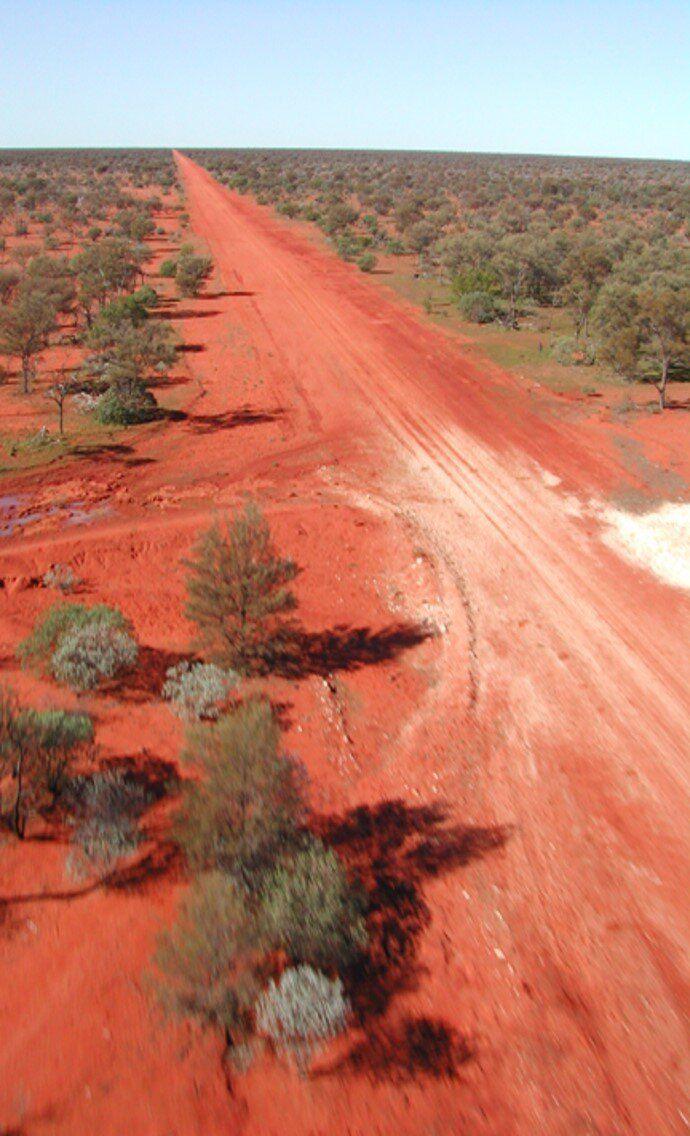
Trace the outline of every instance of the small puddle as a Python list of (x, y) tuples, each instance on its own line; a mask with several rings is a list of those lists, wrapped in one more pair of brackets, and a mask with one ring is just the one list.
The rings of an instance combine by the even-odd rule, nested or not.
[(112, 507), (108, 504), (99, 504), (89, 509), (83, 500), (54, 504), (22, 513), (18, 512), (27, 501), (26, 496), (7, 496), (0, 496), (0, 539), (12, 536), (15, 532), (35, 523), (51, 518), (60, 517), (64, 519), (64, 527), (86, 525), (113, 513)]

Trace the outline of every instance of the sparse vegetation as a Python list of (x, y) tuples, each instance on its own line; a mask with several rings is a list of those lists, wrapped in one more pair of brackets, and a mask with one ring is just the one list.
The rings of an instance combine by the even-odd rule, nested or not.
[(93, 740), (93, 726), (89, 716), (58, 709), (40, 711), (21, 707), (15, 694), (7, 688), (0, 688), (0, 775), (10, 775), (14, 788), (14, 798), (11, 811), (13, 828), (17, 836), (24, 838), (28, 818), (34, 813), (55, 803), (64, 788), (70, 764), (78, 752)]
[(187, 782), (176, 828), (178, 838), (192, 867), (199, 872), (218, 868), (249, 885), (258, 879), (285, 849), (294, 844), (305, 810), (303, 778), (297, 762), (278, 753), (279, 731), (269, 704), (254, 699), (214, 723), (190, 728), (184, 755), (185, 760), (203, 769), (203, 779)]
[(167, 671), (166, 680), (161, 692), (164, 699), (170, 701), (176, 714), (188, 721), (218, 718), (223, 703), (227, 700), (229, 692), (238, 685), (239, 677), (234, 672), (221, 669), (214, 664), (194, 663), (183, 661)]
[[(369, 272), (378, 253), (409, 258), (401, 273), (409, 272), (426, 281), (433, 281), (457, 302), (462, 318), (474, 323), (500, 325), (507, 333), (562, 310), (571, 322), (577, 345), (571, 363), (596, 363), (604, 376), (613, 368), (627, 380), (651, 380), (657, 387), (662, 407), (669, 378), (686, 378), (690, 372), (687, 321), (690, 266), (685, 219), (686, 170), (684, 164), (500, 155), (203, 150), (192, 155), (228, 186), (274, 206), (283, 215), (304, 217), (326, 232), (339, 255)], [(621, 300), (631, 287), (636, 297)]]
[(249, 503), (229, 521), (215, 523), (198, 544), (194, 558), (186, 563), (189, 570), (187, 615), (198, 628), (198, 647), (217, 663), (245, 674), (268, 669), (284, 650), (293, 625), (284, 616), (296, 607), (296, 600), (288, 585), (297, 576), (297, 567), (293, 561), (276, 555), (267, 522), (255, 504)]
[(71, 785), (72, 807), (72, 853), (69, 867), (78, 876), (94, 869), (102, 874), (109, 872), (118, 860), (134, 852), (141, 841), (138, 820), (147, 802), (144, 788), (117, 770), (105, 770), (77, 779)]
[(54, 605), (39, 618), (33, 631), (18, 647), (18, 654), (23, 664), (52, 675), (58, 680), (78, 690), (93, 689), (102, 681), (133, 665), (137, 656), (137, 649), (130, 622), (117, 610), (101, 604), (90, 607), (79, 603), (63, 603)]
[(280, 1047), (289, 1051), (294, 1056), (300, 1072), (306, 1072), (316, 1044), (342, 1033), (346, 1026), (350, 1007), (340, 979), (332, 979), (308, 966), (285, 969), (278, 982), (271, 980), (258, 999), (255, 1010), (257, 1027)]

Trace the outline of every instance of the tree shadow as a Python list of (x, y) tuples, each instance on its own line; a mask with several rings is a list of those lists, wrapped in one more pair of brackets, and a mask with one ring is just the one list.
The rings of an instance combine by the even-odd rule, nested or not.
[(115, 772), (121, 774), (124, 780), (141, 788), (144, 792), (147, 807), (173, 794), (179, 789), (180, 779), (178, 767), (174, 762), (152, 755), (145, 748), (141, 753), (104, 758), (99, 765), (100, 772)]
[(162, 878), (177, 880), (184, 874), (184, 859), (179, 845), (171, 839), (157, 841), (144, 856), (111, 872), (103, 879), (102, 884), (107, 890), (124, 891), (140, 891), (153, 884)]
[(153, 318), (159, 318), (169, 322), (185, 319), (202, 319), (209, 318), (223, 314), (221, 310), (217, 309), (207, 310), (201, 311), (193, 309), (176, 309), (169, 310), (161, 310), (158, 316)]
[(104, 686), (104, 691), (126, 701), (137, 702), (144, 702), (154, 698), (159, 698), (168, 670), (188, 658), (189, 654), (146, 646), (140, 646), (136, 665), (118, 678)]
[(299, 678), (311, 675), (325, 676), (335, 671), (353, 671), (365, 666), (374, 665), (393, 659), (403, 651), (420, 644), (437, 633), (432, 626), (407, 622), (397, 622), (374, 632), (368, 627), (352, 627), (343, 623), (322, 632), (308, 632), (301, 629), (291, 629), (285, 636), (283, 649), (274, 669), (284, 677)]
[(274, 421), (284, 416), (285, 412), (281, 407), (274, 410), (259, 410), (247, 405), (236, 410), (215, 414), (189, 416), (188, 420), (189, 428), (195, 433), (201, 434), (210, 433), (246, 425), (252, 425)]
[(329, 1073), (350, 1069), (375, 1081), (387, 1081), (400, 1084), (425, 1078), (453, 1080), (457, 1078), (459, 1069), (473, 1057), (473, 1050), (468, 1041), (457, 1030), (442, 1019), (423, 1015), (416, 1017), (407, 1014), (398, 1024), (376, 1027), (365, 1040), (355, 1045), (336, 1066), (323, 1071)]
[(202, 353), (205, 349), (204, 345), (198, 344), (179, 344), (175, 346), (175, 351), (180, 354), (193, 353)]
[(134, 451), (133, 446), (123, 443), (98, 443), (93, 445), (77, 443), (71, 447), (71, 451), (74, 456), (83, 457), (96, 457), (103, 460), (117, 459), (133, 453)]
[[(178, 878), (184, 871), (182, 854), (178, 844), (171, 837), (165, 820), (155, 820), (147, 826), (144, 818), (154, 805), (178, 792), (180, 780), (176, 764), (151, 754), (144, 750), (140, 754), (116, 756), (103, 759), (94, 773), (115, 772), (122, 774), (124, 782), (141, 787), (143, 793), (133, 815), (140, 827), (141, 843), (146, 845), (146, 851), (79, 886), (64, 889), (60, 891), (27, 893), (0, 897), (0, 930), (9, 917), (11, 908), (27, 903), (66, 902), (86, 897), (100, 888), (123, 891), (140, 890), (164, 877)], [(64, 839), (66, 815), (73, 817), (79, 815), (79, 802), (84, 782), (93, 774), (83, 778), (75, 778), (58, 811)], [(42, 839), (58, 839), (57, 835), (48, 833)], [(66, 804), (71, 795), (72, 805)]]
[(417, 957), (420, 937), (431, 921), (431, 913), (424, 896), (425, 883), (504, 846), (512, 831), (508, 826), (479, 827), (448, 823), (448, 810), (444, 805), (412, 806), (397, 798), (355, 808), (340, 817), (322, 817), (312, 826), (325, 843), (336, 850), (367, 898), (368, 945), (363, 955), (352, 965), (346, 977), (355, 1015), (364, 1027), (370, 1019), (382, 1017), (395, 995), (418, 988), (421, 973)]

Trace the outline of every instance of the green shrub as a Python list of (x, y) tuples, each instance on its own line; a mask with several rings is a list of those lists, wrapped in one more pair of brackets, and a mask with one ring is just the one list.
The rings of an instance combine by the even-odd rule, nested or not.
[(99, 398), (96, 410), (96, 419), (100, 424), (110, 426), (128, 426), (143, 423), (153, 419), (157, 412), (157, 403), (151, 392), (139, 381), (134, 381), (127, 387), (121, 387), (115, 383)]
[(165, 278), (171, 278), (175, 276), (177, 269), (177, 261), (173, 259), (167, 259), (161, 263), (159, 270), (159, 275)]
[(186, 296), (196, 296), (203, 281), (210, 275), (213, 263), (211, 257), (195, 255), (191, 253), (183, 252), (180, 256), (177, 263), (175, 274), (176, 285), (181, 295)]
[(464, 318), (473, 322), (481, 324), (489, 323), (494, 321), (498, 313), (496, 302), (493, 296), (489, 292), (478, 291), (474, 292), (468, 292), (461, 295), (458, 304), (459, 309)]
[(276, 556), (267, 522), (255, 504), (248, 503), (243, 511), (222, 525), (214, 524), (197, 546), (195, 558), (185, 563), (192, 570), (187, 584), (188, 600), (186, 613), (198, 629), (197, 644), (218, 664), (244, 673), (265, 670), (284, 652), (286, 640), (293, 628), (283, 615), (296, 607), (296, 599), (287, 586), (298, 575), (295, 562)]
[(349, 963), (366, 943), (362, 898), (349, 882), (338, 856), (317, 841), (310, 841), (305, 847), (267, 873), (262, 890), (262, 911), (267, 938), (284, 949), (294, 961), (330, 968)]
[(364, 252), (357, 260), (357, 265), (362, 272), (369, 273), (375, 269), (377, 261), (376, 256), (370, 252)]

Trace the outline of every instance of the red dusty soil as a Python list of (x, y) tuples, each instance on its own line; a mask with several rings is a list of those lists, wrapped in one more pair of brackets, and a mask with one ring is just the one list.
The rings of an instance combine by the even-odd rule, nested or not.
[[(176, 313), (186, 346), (184, 418), (132, 432), (132, 453), (113, 452), (55, 475), (53, 495), (107, 495), (113, 510), (76, 529), (60, 525), (4, 538), (0, 555), (3, 675), (39, 704), (56, 692), (15, 670), (13, 647), (52, 596), (31, 584), (54, 560), (75, 564), (89, 596), (118, 604), (132, 617), (146, 651), (136, 682), (90, 700), (104, 753), (154, 770), (177, 760), (181, 732), (157, 697), (165, 666), (188, 642), (180, 561), (213, 511), (235, 505), (248, 490), (261, 498), (281, 546), (298, 559), (300, 611), (313, 638), (300, 675), (271, 683), (271, 695), (282, 705), (288, 747), (303, 758), (311, 775), (314, 810), (347, 861), (364, 873), (372, 898), (372, 953), (358, 996), (361, 1027), (321, 1056), (308, 1080), (264, 1052), (227, 1092), (218, 1039), (160, 1015), (148, 976), (155, 933), (171, 916), (185, 879), (165, 843), (165, 806), (152, 810), (146, 856), (101, 888), (69, 879), (63, 842), (35, 839), (1, 849), (0, 1131), (141, 1136), (256, 1134), (555, 1136), (670, 1136), (687, 1130), (688, 757), (690, 745), (686, 659), (690, 614), (687, 598), (615, 557), (578, 501), (631, 482), (600, 424), (566, 422), (509, 376), (467, 360), (459, 346), (252, 203), (223, 189), (190, 160), (177, 156), (193, 227), (215, 257), (220, 280)], [(46, 474), (26, 476), (15, 491), (45, 494)]]

